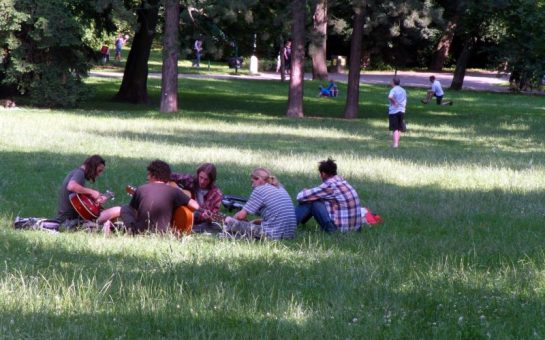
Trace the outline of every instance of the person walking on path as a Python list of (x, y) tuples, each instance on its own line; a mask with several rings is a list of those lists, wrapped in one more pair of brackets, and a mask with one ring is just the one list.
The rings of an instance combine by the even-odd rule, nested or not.
[(292, 44), (291, 40), (288, 40), (285, 44), (283, 51), (284, 64), (285, 72), (287, 75), (291, 75), (291, 60), (292, 48)]
[(121, 52), (124, 45), (128, 40), (129, 36), (127, 35), (123, 36), (120, 32), (118, 35), (118, 36), (115, 41), (115, 58), (114, 56), (115, 61), (121, 61)]
[(392, 148), (398, 148), (399, 144), (400, 135), (405, 129), (404, 116), (406, 108), (407, 98), (406, 92), (400, 85), (400, 80), (397, 76), (392, 79), (391, 84), (390, 84), (392, 88), (389, 93), (388, 97), (389, 105), (388, 111), (389, 115), (389, 130), (393, 132), (393, 141)]
[(195, 67), (199, 68), (200, 66), (201, 55), (202, 49), (202, 40), (200, 39), (196, 39), (194, 43), (194, 47), (195, 59), (193, 63), (193, 67)]
[(453, 101), (443, 101), (444, 93), (440, 82), (433, 75), (429, 77), (429, 80), (432, 85), (431, 84), (431, 89), (427, 91), (427, 95), (425, 99), (421, 100), (422, 104), (427, 104), (431, 101), (433, 97), (436, 97), (436, 104), (439, 105), (453, 105)]
[(103, 64), (105, 64), (110, 61), (109, 60), (110, 53), (108, 44), (109, 43), (105, 42), (104, 43), (102, 46), (100, 51), (101, 55), (101, 60)]

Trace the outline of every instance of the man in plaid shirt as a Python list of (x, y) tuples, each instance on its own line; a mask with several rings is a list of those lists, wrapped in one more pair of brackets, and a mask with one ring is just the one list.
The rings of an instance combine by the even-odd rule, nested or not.
[(333, 159), (329, 158), (320, 162), (318, 169), (323, 183), (319, 186), (314, 188), (302, 190), (297, 196), (297, 200), (299, 204), (296, 208), (297, 224), (304, 223), (313, 217), (324, 231), (330, 233), (339, 230), (343, 232), (360, 229), (362, 222), (360, 201), (357, 193), (353, 187), (343, 178), (337, 175), (337, 165)]

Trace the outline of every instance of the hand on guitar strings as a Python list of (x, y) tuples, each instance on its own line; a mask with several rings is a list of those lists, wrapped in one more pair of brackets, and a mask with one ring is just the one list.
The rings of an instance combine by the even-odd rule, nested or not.
[(108, 199), (108, 197), (106, 195), (102, 194), (99, 193), (98, 197), (95, 199), (97, 204), (101, 205), (105, 203)]

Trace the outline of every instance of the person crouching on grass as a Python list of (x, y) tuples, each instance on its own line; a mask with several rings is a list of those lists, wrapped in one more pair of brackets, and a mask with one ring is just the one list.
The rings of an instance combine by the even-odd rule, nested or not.
[[(250, 178), (253, 190), (247, 202), (242, 209), (232, 217), (227, 217), (225, 220), (224, 232), (219, 236), (223, 238), (235, 236), (239, 236), (249, 238), (290, 239), (294, 237), (296, 226), (296, 218), (293, 203), (289, 195), (277, 179), (268, 169), (262, 168), (258, 168), (252, 171)], [(246, 217), (250, 214), (260, 215), (262, 221), (246, 221)]]
[(422, 104), (427, 104), (431, 101), (433, 97), (436, 97), (436, 104), (439, 105), (453, 105), (453, 101), (443, 101), (444, 93), (440, 82), (433, 75), (429, 77), (429, 81), (431, 82), (431, 89), (427, 91), (427, 95), (425, 99), (421, 100)]

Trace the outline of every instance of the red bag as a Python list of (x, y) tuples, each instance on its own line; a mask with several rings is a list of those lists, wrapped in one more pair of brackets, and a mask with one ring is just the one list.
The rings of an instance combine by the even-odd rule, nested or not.
[(372, 213), (368, 207), (362, 207), (361, 212), (362, 210), (362, 216), (363, 224), (367, 224), (371, 225), (380, 224), (384, 222), (380, 215)]

